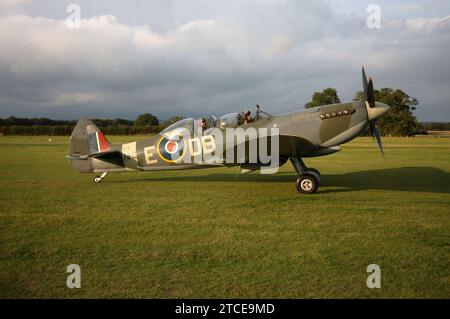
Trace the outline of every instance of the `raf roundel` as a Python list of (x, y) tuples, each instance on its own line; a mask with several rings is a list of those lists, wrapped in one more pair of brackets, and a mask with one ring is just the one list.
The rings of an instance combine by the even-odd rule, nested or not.
[(165, 145), (165, 151), (169, 154), (176, 154), (178, 150), (178, 142), (174, 141), (168, 141)]
[(165, 161), (171, 163), (175, 163), (180, 161), (183, 157), (185, 153), (184, 141), (177, 141), (168, 139), (164, 137), (158, 142), (158, 146), (157, 148), (159, 156)]

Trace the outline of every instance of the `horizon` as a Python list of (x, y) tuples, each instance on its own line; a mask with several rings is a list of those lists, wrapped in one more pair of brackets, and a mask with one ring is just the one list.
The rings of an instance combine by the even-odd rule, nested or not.
[[(67, 119), (60, 118), (38, 117), (23, 117), (11, 115), (12, 116), (4, 117), (0, 116), (0, 119), (5, 120), (11, 117), (22, 119), (47, 119), (53, 121), (65, 121), (69, 122), (70, 121), (76, 122), (81, 118), (69, 118), (71, 119), (65, 118)], [(94, 118), (96, 117), (90, 119), (94, 121), (97, 120), (124, 120), (133, 122), (136, 121), (137, 116), (135, 119), (117, 117), (105, 118), (106, 117), (98, 118)], [(416, 121), (420, 124), (433, 123), (450, 123), (450, 120), (436, 121), (422, 121), (418, 120)], [(160, 118), (156, 116), (161, 125), (162, 123), (166, 122), (171, 118)], [(172, 115), (175, 116), (179, 116), (177, 115)], [(185, 118), (189, 118), (187, 117), (182, 117)]]

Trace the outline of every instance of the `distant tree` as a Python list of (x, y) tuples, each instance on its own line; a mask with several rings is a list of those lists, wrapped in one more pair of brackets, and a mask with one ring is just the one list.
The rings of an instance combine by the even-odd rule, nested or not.
[(420, 128), (425, 131), (450, 131), (450, 122), (421, 122), (423, 123), (419, 123)]
[(332, 104), (339, 103), (341, 102), (339, 97), (338, 97), (336, 89), (332, 88), (327, 88), (320, 92), (315, 92), (312, 97), (312, 101), (308, 102), (305, 106), (305, 108), (310, 108), (319, 106)]
[[(417, 99), (411, 97), (403, 91), (399, 89), (383, 88), (380, 90), (375, 90), (375, 100), (391, 106), (391, 109), (379, 119), (379, 125), (382, 133), (386, 135), (387, 134), (398, 136), (411, 136), (415, 134), (418, 129), (418, 123), (412, 112), (419, 103)], [(360, 101), (364, 100), (364, 94), (361, 90), (355, 93), (354, 101)]]
[(145, 113), (138, 116), (138, 117), (134, 122), (134, 126), (157, 126), (159, 125), (159, 121), (157, 117), (149, 113)]
[(134, 122), (132, 121), (118, 118), (113, 120), (112, 119), (112, 124), (115, 125), (116, 125), (133, 126)]

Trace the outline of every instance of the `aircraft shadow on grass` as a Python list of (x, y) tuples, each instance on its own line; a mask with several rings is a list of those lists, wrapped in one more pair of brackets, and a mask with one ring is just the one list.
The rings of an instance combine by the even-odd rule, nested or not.
[[(404, 167), (397, 168), (351, 172), (342, 174), (323, 174), (321, 178), (321, 182), (324, 187), (332, 187), (335, 189), (323, 189), (318, 193), (329, 193), (364, 190), (385, 190), (438, 193), (450, 193), (450, 174), (434, 167)], [(234, 174), (183, 175), (176, 176), (171, 174), (165, 176), (151, 177), (144, 179), (136, 179), (119, 182), (134, 182), (138, 181), (153, 182), (163, 181), (170, 182), (234, 182), (238, 183), (253, 182), (271, 182), (276, 183), (291, 182), (297, 178), (296, 174), (289, 172), (281, 172), (275, 175), (263, 175), (256, 173), (246, 175)]]

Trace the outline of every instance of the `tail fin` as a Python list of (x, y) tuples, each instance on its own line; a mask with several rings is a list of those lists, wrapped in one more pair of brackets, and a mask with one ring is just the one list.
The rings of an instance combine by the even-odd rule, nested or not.
[(68, 157), (71, 161), (73, 167), (80, 172), (93, 172), (91, 157), (99, 157), (111, 152), (111, 144), (104, 135), (92, 121), (86, 118), (81, 118), (76, 125), (70, 138), (69, 147), (69, 155)]

